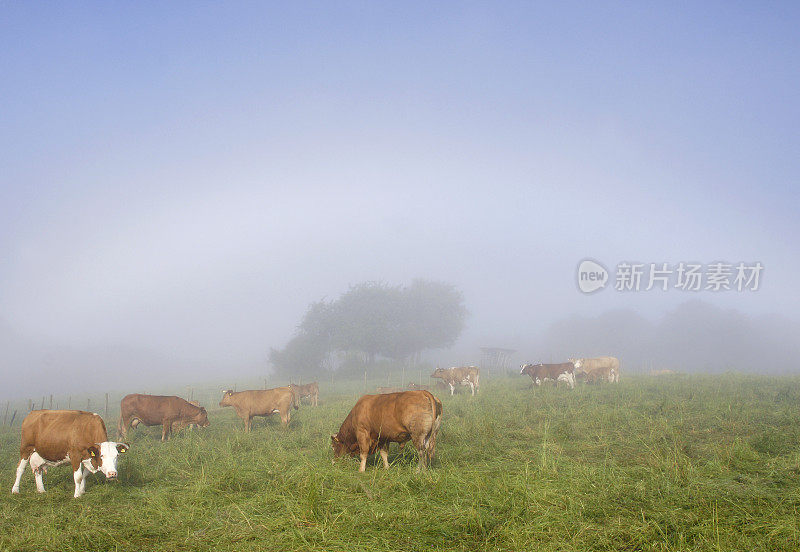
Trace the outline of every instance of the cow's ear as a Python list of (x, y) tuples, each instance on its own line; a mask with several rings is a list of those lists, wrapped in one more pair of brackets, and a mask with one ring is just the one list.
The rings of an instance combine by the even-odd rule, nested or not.
[(91, 459), (92, 458), (99, 458), (101, 454), (99, 446), (95, 444), (88, 447), (87, 451)]
[(127, 452), (129, 448), (129, 445), (124, 443), (117, 443), (116, 446), (118, 453), (123, 454)]

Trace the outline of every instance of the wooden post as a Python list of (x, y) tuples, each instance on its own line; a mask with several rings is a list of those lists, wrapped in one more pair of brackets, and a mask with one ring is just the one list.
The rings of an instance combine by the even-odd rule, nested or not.
[(366, 392), (367, 388), (367, 371), (365, 368), (364, 375), (364, 392)]
[(105, 393), (105, 418), (108, 418), (108, 412), (109, 402), (109, 398), (108, 393)]
[(45, 400), (45, 396), (43, 396), (42, 399), (40, 409), (44, 409)]
[(193, 386), (190, 391), (190, 401), (194, 400), (193, 399), (193, 393), (194, 391)]
[(7, 401), (4, 417), (3, 425), (5, 426), (7, 421), (8, 413), (9, 411), (10, 401)]
[(16, 416), (17, 412), (17, 410), (16, 409), (13, 413), (11, 420), (9, 424), (9, 426), (13, 426), (14, 420)]
[(49, 409), (53, 410), (53, 396), (52, 393), (49, 397)]
[(28, 402), (28, 411), (32, 411), (33, 409), (33, 403), (31, 399), (29, 399)]
[(87, 398), (87, 411), (91, 412), (91, 405), (90, 398)]
[(69, 396), (68, 399), (68, 409), (71, 409), (71, 396)]

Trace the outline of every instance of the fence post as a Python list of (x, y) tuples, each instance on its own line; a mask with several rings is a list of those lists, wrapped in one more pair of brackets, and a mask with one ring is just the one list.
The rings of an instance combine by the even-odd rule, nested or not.
[(52, 411), (53, 405), (53, 396), (52, 393), (49, 397), (49, 409), (51, 409)]
[(44, 409), (45, 400), (45, 396), (43, 396), (42, 399), (40, 409)]
[(364, 391), (366, 394), (367, 386), (367, 371), (365, 368), (364, 375)]
[(91, 412), (91, 405), (90, 407), (91, 402), (90, 398), (87, 398), (87, 411)]
[(109, 398), (108, 393), (105, 393), (105, 418), (108, 418), (108, 412), (109, 402)]
[(9, 424), (9, 426), (13, 426), (14, 420), (16, 416), (17, 412), (16, 408), (15, 411), (13, 413), (11, 420)]
[(69, 396), (68, 399), (68, 409), (71, 409), (71, 396)]
[(33, 403), (31, 399), (29, 399), (28, 402), (28, 411), (32, 411), (33, 409)]
[(7, 401), (4, 417), (3, 425), (5, 426), (6, 425), (9, 409), (10, 401)]

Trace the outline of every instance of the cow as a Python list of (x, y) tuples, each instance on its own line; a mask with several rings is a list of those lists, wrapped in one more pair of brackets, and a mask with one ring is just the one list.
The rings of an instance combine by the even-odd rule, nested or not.
[(379, 394), (383, 394), (394, 393), (402, 391), (402, 389), (394, 387), (393, 387), (380, 386), (376, 388), (376, 392)]
[(675, 375), (678, 373), (673, 370), (669, 369), (654, 369), (649, 372), (650, 377), (651, 376), (660, 376)]
[(449, 385), (451, 396), (454, 394), (455, 386), (459, 384), (470, 387), (473, 397), (479, 387), (479, 368), (474, 366), (464, 367), (438, 368), (429, 376), (432, 378), (439, 378)]
[(587, 384), (604, 383), (611, 383), (614, 381), (612, 371), (608, 366), (600, 366), (590, 370), (584, 376), (585, 381)]
[[(421, 385), (416, 383), (412, 381), (411, 383), (410, 381), (407, 387), (412, 390), (426, 390), (430, 391), (430, 386)], [(441, 384), (442, 388), (447, 388), (446, 384), (445, 383), (440, 381), (436, 383)]]
[(106, 427), (101, 417), (96, 413), (74, 410), (32, 410), (23, 421), (21, 431), (20, 459), (11, 493), (18, 494), (21, 477), (28, 462), (34, 475), (38, 493), (44, 493), (43, 474), (48, 466), (55, 466), (69, 462), (72, 467), (75, 486), (74, 497), (78, 498), (85, 493), (86, 479), (89, 473), (95, 473), (99, 470), (104, 474), (107, 480), (116, 480), (118, 455), (126, 453), (130, 447), (126, 443), (108, 441)]
[(298, 403), (304, 398), (309, 397), (313, 406), (318, 406), (319, 392), (319, 386), (318, 382), (312, 382), (304, 385), (297, 385), (290, 383), (289, 387), (292, 388), (297, 396)]
[(297, 395), (291, 387), (287, 386), (264, 390), (249, 390), (238, 392), (229, 389), (224, 391), (222, 399), (219, 403), (219, 407), (232, 406), (238, 415), (244, 422), (246, 431), (250, 431), (252, 418), (256, 416), (269, 416), (274, 413), (278, 413), (284, 426), (290, 422), (290, 408), (299, 409)]
[(441, 423), (442, 403), (428, 391), (404, 391), (389, 394), (365, 395), (358, 400), (342, 424), (337, 434), (331, 436), (331, 442), (335, 459), (345, 454), (360, 456), (359, 472), (365, 472), (367, 458), (369, 454), (379, 451), (385, 468), (389, 468), (388, 459), (388, 447), (390, 442), (404, 443), (411, 440), (419, 455), (418, 471), (426, 468), (434, 457), (436, 436)]
[[(198, 425), (194, 423), (190, 423), (183, 421), (176, 421), (172, 423), (171, 430), (173, 433), (187, 427), (192, 430)], [(131, 422), (130, 428), (135, 429), (142, 421), (138, 418), (134, 418)], [(199, 407), (200, 406), (198, 401), (190, 400), (189, 404)]]
[(570, 362), (565, 363), (551, 364), (536, 363), (538, 364), (525, 364), (521, 366), (520, 374), (529, 376), (535, 385), (539, 386), (547, 380), (551, 380), (555, 382), (564, 381), (574, 390), (575, 384), (574, 365)]
[(581, 374), (587, 375), (596, 368), (608, 367), (609, 375), (609, 383), (618, 383), (620, 376), (620, 364), (618, 359), (614, 357), (598, 357), (596, 358), (586, 358), (570, 359), (574, 366), (576, 375)]
[(127, 430), (140, 424), (147, 426), (162, 425), (162, 442), (170, 437), (174, 426), (180, 429), (190, 424), (195, 424), (201, 427), (205, 427), (209, 425), (206, 409), (192, 404), (178, 396), (162, 396), (139, 394), (129, 394), (122, 399), (120, 407), (120, 416), (118, 424), (118, 433), (123, 438), (127, 438)]

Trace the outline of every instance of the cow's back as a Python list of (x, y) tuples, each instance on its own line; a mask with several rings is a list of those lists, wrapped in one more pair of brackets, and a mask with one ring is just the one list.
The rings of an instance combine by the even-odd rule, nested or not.
[(176, 396), (163, 396), (139, 394), (131, 394), (124, 397), (121, 402), (121, 412), (124, 417), (133, 416), (137, 417), (146, 425), (158, 425), (169, 419), (180, 417), (183, 412), (185, 404), (191, 406), (188, 402)]
[(291, 405), (294, 392), (288, 387), (283, 387), (264, 390), (252, 390), (242, 391), (234, 394), (231, 401), (235, 408), (244, 412), (248, 412), (252, 415), (256, 415), (261, 416), (269, 414), (276, 410), (288, 409)]
[(62, 459), (64, 454), (71, 450), (83, 448), (88, 445), (107, 441), (107, 432), (104, 422), (100, 416), (94, 413), (74, 410), (34, 410), (29, 413), (23, 421), (21, 431), (21, 450), (32, 447), (45, 459), (56, 461)]

